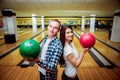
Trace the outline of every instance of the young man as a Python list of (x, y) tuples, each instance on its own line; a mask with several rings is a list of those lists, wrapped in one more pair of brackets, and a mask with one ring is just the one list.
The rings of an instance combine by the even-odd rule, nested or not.
[(57, 33), (59, 32), (61, 24), (58, 20), (52, 20), (49, 24), (47, 30), (48, 28), (48, 34), (44, 39), (41, 44), (41, 52), (39, 57), (39, 61), (37, 62), (39, 66), (38, 65), (38, 70), (40, 73), (40, 80), (57, 80), (57, 70), (58, 72), (57, 68), (58, 60), (59, 60), (62, 53), (62, 45), (60, 41), (57, 37)]

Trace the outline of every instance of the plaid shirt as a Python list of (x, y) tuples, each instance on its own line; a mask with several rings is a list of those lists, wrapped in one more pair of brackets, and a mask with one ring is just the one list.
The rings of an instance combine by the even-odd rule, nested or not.
[[(57, 68), (58, 60), (59, 60), (62, 53), (62, 45), (60, 41), (57, 37), (58, 36), (54, 37), (51, 41), (48, 46), (48, 48), (46, 52), (46, 56), (44, 57), (46, 57), (44, 61), (42, 60), (41, 59), (39, 64), (38, 62), (38, 65), (46, 70), (45, 80), (56, 80), (57, 76)], [(48, 36), (46, 37), (45, 38), (43, 41), (42, 47), (43, 46), (48, 38)]]

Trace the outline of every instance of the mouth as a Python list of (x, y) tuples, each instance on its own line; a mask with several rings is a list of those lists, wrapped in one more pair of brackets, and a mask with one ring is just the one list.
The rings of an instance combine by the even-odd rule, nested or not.
[(69, 37), (70, 40), (73, 40), (73, 37)]
[(73, 36), (68, 37), (71, 38), (73, 38)]

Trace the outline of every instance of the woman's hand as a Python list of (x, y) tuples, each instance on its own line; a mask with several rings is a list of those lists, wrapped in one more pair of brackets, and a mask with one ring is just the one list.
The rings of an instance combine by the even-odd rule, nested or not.
[(90, 48), (82, 48), (82, 53), (86, 53), (89, 49), (90, 51)]

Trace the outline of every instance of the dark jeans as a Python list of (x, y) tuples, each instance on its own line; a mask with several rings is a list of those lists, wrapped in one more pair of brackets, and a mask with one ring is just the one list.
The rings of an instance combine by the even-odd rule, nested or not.
[(63, 70), (62, 79), (63, 80), (79, 80), (78, 76), (75, 77), (77, 78), (71, 78), (65, 75), (64, 71)]

